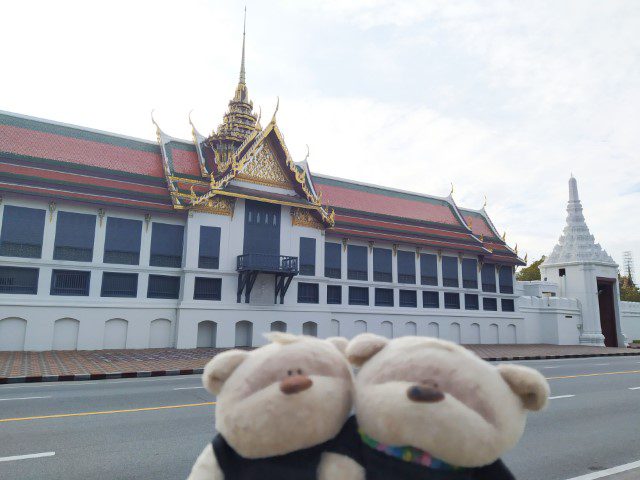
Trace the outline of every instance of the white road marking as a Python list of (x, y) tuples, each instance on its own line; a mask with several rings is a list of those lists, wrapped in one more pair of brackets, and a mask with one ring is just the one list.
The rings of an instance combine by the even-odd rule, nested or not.
[(193, 379), (195, 377), (201, 377), (201, 374), (190, 374), (192, 375), (169, 376), (165, 376), (150, 378), (146, 377), (118, 380), (113, 380), (107, 379), (103, 380), (85, 381), (52, 382), (37, 382), (33, 384), (23, 385), (12, 385), (10, 386), (0, 385), (0, 391), (8, 389), (30, 388), (61, 387), (95, 385), (107, 385), (123, 383), (145, 383), (157, 381), (172, 381)]
[(543, 367), (543, 369), (552, 369), (561, 368), (561, 366), (547, 366)]
[(11, 461), (28, 459), (46, 457), (54, 456), (56, 452), (42, 452), (44, 453), (39, 453), (23, 455), (4, 457), (0, 457), (0, 462), (4, 462)]
[(173, 388), (173, 390), (183, 390), (200, 389), (204, 389), (204, 387), (202, 386), (196, 386), (194, 387), (183, 387)]
[(601, 363), (597, 364), (592, 364), (595, 366), (607, 366), (611, 364), (609, 363)]
[(560, 399), (575, 397), (575, 395), (561, 395), (559, 396), (553, 396), (548, 398), (549, 400)]
[(0, 401), (23, 400), (36, 399), (42, 399), (51, 398), (51, 396), (34, 396), (32, 397), (10, 398), (0, 398)]
[(629, 388), (629, 390), (640, 390), (640, 387), (631, 387), (633, 388)]
[(615, 474), (624, 472), (640, 467), (640, 461), (634, 462), (618, 466), (613, 468), (592, 473), (577, 477), (572, 478), (566, 480), (594, 480), (602, 478), (608, 477)]

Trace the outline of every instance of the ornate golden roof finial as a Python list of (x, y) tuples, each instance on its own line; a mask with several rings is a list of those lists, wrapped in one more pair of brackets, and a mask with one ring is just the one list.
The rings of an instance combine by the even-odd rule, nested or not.
[(516, 243), (514, 251), (515, 251), (516, 255), (518, 254), (518, 244)]
[(243, 33), (242, 55), (241, 60), (241, 66), (239, 78), (239, 84), (245, 84), (245, 48), (246, 26), (246, 4), (244, 10)]
[(482, 209), (485, 209), (487, 205), (487, 197), (485, 193), (484, 198), (484, 203), (482, 207)]
[(505, 241), (506, 241), (506, 232), (505, 230), (502, 236), (502, 240)]
[(279, 97), (278, 95), (276, 105), (272, 118), (271, 122), (274, 123), (275, 123), (276, 115), (278, 111), (279, 107)]
[(310, 152), (308, 144), (306, 146), (307, 152), (305, 157), (303, 161), (303, 162), (307, 160), (309, 156)]
[(454, 192), (454, 185), (452, 181), (451, 183), (451, 190), (449, 194), (449, 196), (452, 196)]

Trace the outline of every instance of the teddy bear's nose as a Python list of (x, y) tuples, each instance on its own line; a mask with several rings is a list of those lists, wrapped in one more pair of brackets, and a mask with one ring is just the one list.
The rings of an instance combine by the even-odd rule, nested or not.
[(288, 395), (298, 393), (308, 389), (312, 386), (313, 382), (308, 376), (304, 375), (293, 375), (287, 377), (281, 381), (280, 385), (280, 389), (284, 394)]
[(408, 388), (407, 393), (407, 397), (411, 400), (416, 402), (431, 403), (435, 403), (444, 400), (445, 397), (443, 392), (436, 387), (430, 385), (426, 385), (414, 385)]

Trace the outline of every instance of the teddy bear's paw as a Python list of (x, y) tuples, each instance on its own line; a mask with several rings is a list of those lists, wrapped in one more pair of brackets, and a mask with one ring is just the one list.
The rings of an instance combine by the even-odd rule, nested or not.
[(365, 471), (363, 467), (349, 457), (330, 452), (324, 452), (319, 465), (317, 478), (320, 480), (365, 480)]

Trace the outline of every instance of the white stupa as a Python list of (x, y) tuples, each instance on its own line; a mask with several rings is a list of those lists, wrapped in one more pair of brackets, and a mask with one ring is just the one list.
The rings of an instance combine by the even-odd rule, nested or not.
[(552, 252), (541, 266), (542, 278), (559, 284), (559, 296), (578, 299), (581, 309), (582, 323), (580, 329), (580, 343), (596, 345), (623, 346), (625, 341), (621, 332), (619, 318), (620, 306), (618, 282), (617, 278), (618, 266), (608, 253), (596, 242), (585, 221), (582, 206), (579, 198), (576, 179), (572, 175), (569, 181), (569, 201), (567, 207), (567, 219), (565, 228)]
[(569, 201), (567, 207), (567, 223), (558, 241), (552, 252), (545, 261), (545, 265), (549, 265), (564, 264), (574, 262), (596, 262), (613, 266), (617, 269), (618, 266), (608, 253), (599, 244), (595, 243), (595, 238), (590, 232), (585, 220), (581, 203), (579, 198), (576, 179), (572, 175), (569, 181)]

